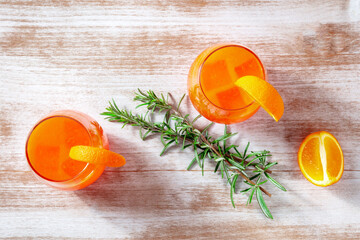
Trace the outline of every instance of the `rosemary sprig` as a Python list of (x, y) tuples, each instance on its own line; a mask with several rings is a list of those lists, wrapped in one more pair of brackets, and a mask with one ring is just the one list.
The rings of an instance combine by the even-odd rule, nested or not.
[[(179, 145), (183, 149), (190, 147), (194, 150), (194, 156), (187, 169), (189, 170), (196, 162), (202, 171), (202, 175), (204, 175), (204, 169), (205, 159), (213, 160), (216, 164), (214, 172), (220, 171), (223, 179), (225, 177), (230, 186), (230, 197), (233, 207), (235, 207), (233, 196), (235, 192), (235, 186), (240, 176), (249, 187), (240, 191), (242, 193), (249, 193), (247, 204), (251, 204), (254, 194), (264, 215), (269, 218), (273, 218), (268, 208), (265, 203), (262, 192), (271, 197), (271, 194), (262, 187), (268, 181), (285, 192), (286, 190), (282, 185), (272, 177), (270, 168), (277, 164), (277, 162), (268, 162), (266, 157), (271, 156), (269, 151), (260, 151), (248, 153), (250, 143), (248, 143), (243, 152), (240, 152), (237, 145), (228, 145), (226, 141), (237, 133), (228, 133), (226, 124), (223, 136), (216, 138), (209, 135), (209, 129), (213, 124), (212, 122), (202, 130), (195, 128), (194, 123), (201, 117), (200, 115), (190, 121), (189, 114), (183, 116), (179, 109), (181, 103), (185, 95), (181, 98), (176, 108), (168, 102), (169, 93), (166, 98), (162, 95), (159, 97), (151, 90), (144, 92), (139, 89), (135, 94), (134, 100), (141, 103), (136, 107), (144, 106), (149, 110), (144, 114), (134, 114), (130, 111), (119, 109), (114, 100), (110, 102), (106, 112), (101, 113), (110, 121), (119, 122), (123, 123), (123, 127), (129, 124), (130, 125), (139, 127), (139, 135), (144, 141), (149, 134), (159, 134), (162, 142), (164, 146), (160, 154), (161, 157), (171, 145)], [(159, 113), (165, 111), (163, 122), (153, 122), (149, 116), (153, 113)]]

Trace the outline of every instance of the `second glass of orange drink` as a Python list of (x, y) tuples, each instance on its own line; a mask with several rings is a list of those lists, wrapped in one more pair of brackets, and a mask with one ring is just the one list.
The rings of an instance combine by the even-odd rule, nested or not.
[(197, 57), (191, 66), (188, 78), (188, 88), (189, 96), (194, 106), (202, 116), (214, 122), (226, 124), (238, 123), (247, 119), (257, 112), (260, 106), (256, 101), (252, 98), (242, 89), (234, 84), (240, 78), (246, 76), (254, 76), (266, 81), (266, 74), (264, 66), (256, 54), (246, 47), (234, 44), (219, 44), (208, 48)]
[(41, 181), (53, 187), (64, 190), (75, 190), (83, 188), (89, 185), (99, 178), (105, 169), (104, 165), (97, 165), (85, 162), (73, 160), (69, 156), (70, 149), (74, 146), (80, 145), (100, 148), (109, 149), (109, 145), (107, 137), (98, 123), (88, 115), (80, 112), (68, 110), (52, 112), (42, 119), (34, 126), (29, 135), (26, 144), (26, 154), (27, 160), (32, 170)]

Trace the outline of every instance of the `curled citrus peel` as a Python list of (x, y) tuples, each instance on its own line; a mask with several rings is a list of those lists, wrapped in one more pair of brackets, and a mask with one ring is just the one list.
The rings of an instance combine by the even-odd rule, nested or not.
[(75, 146), (70, 149), (69, 156), (71, 158), (78, 161), (81, 161), (97, 165), (104, 165), (110, 167), (119, 167), (124, 166), (126, 162), (125, 158), (121, 155), (111, 151), (101, 148), (94, 147), (88, 146)]
[(274, 87), (270, 84), (264, 80), (258, 77), (254, 76), (245, 76), (238, 79), (235, 83), (235, 85), (241, 88), (246, 91), (249, 95), (251, 97), (265, 110), (277, 121), (282, 117), (284, 110), (284, 104), (282, 99), (280, 95)]
[(339, 143), (333, 135), (328, 132), (324, 131), (319, 131), (321, 132), (316, 132), (309, 135), (304, 139), (299, 149), (298, 156), (298, 163), (301, 171), (306, 178), (312, 183), (318, 186), (326, 187), (333, 184), (340, 180), (344, 170), (344, 164), (343, 153)]

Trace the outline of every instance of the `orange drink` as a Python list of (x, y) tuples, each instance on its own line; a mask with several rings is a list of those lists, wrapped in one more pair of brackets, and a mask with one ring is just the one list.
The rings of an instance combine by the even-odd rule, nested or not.
[(202, 52), (195, 60), (191, 66), (188, 78), (188, 88), (189, 96), (194, 106), (200, 114), (211, 121), (226, 124), (230, 124), (240, 122), (245, 120), (252, 116), (259, 109), (260, 105), (256, 102), (243, 90), (234, 84), (240, 78), (246, 76), (255, 76), (266, 81), (266, 75), (264, 67), (260, 60), (253, 51), (247, 48), (239, 45), (231, 44), (220, 44), (211, 47)]
[(109, 149), (108, 139), (102, 129), (96, 121), (87, 115), (79, 112), (69, 110), (65, 110), (52, 113), (42, 119), (34, 126), (29, 135), (26, 144), (26, 154), (27, 160), (32, 170), (39, 179), (53, 187), (65, 190), (75, 190), (83, 188), (89, 185), (99, 178), (105, 167), (104, 165), (96, 165), (71, 159), (69, 155), (71, 147), (79, 145), (90, 146), (101, 148)]

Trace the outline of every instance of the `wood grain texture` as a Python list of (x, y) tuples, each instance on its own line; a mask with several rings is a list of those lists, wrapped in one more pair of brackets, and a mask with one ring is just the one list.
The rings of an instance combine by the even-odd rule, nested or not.
[[(360, 1), (312, 1), (247, 1), (227, 0), (171, 1), (65, 0), (16, 0), (10, 1), (0, 0), (0, 239), (91, 239), (237, 239), (241, 238), (298, 239), (360, 239), (360, 178), (360, 146)], [(248, 46), (258, 54), (266, 66), (269, 80), (283, 96), (286, 111), (280, 122), (276, 123), (262, 109), (246, 122), (229, 126), (231, 131), (240, 133), (232, 140), (243, 147), (250, 140), (253, 150), (269, 149), (273, 154), (273, 160), (280, 163), (273, 172), (289, 191), (283, 194), (268, 184), (268, 189), (273, 195), (267, 202), (275, 218), (272, 222), (264, 218), (256, 205), (245, 207), (244, 196), (236, 195), (237, 209), (233, 209), (229, 200), (229, 188), (219, 175), (212, 173), (213, 165), (208, 163), (204, 178), (196, 167), (190, 172), (185, 170), (192, 157), (191, 151), (182, 152), (173, 148), (163, 157), (159, 157), (161, 143), (156, 137), (142, 143), (135, 128), (120, 129), (120, 125), (107, 122), (99, 115), (107, 105), (107, 101), (114, 97), (123, 107), (134, 108), (133, 93), (138, 87), (171, 93), (178, 98), (186, 91), (187, 73), (192, 62), (203, 49), (220, 42), (235, 42)], [(124, 168), (113, 170), (109, 168), (97, 182), (85, 189), (74, 192), (61, 192), (43, 185), (36, 180), (27, 167), (24, 154), (25, 141), (29, 130), (36, 121), (48, 112), (61, 109), (73, 109), (82, 111), (94, 117), (109, 134), (111, 149), (123, 154), (129, 161)], [(345, 159), (345, 172), (340, 182), (327, 188), (319, 188), (307, 182), (298, 169), (296, 156), (299, 145), (307, 134), (320, 130), (327, 130), (335, 135), (343, 148)], [(187, 98), (182, 109), (197, 115)], [(222, 126), (218, 125), (211, 130), (215, 134), (222, 134)]]

